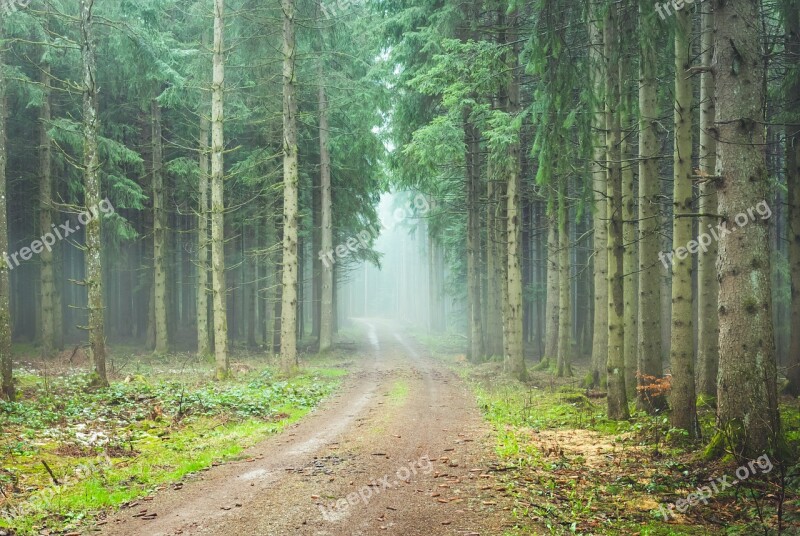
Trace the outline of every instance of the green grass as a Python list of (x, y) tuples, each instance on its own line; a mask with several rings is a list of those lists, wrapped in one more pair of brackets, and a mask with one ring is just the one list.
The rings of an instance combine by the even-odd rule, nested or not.
[[(496, 453), (506, 466), (504, 484), (515, 503), (513, 514), (518, 527), (505, 533), (509, 536), (533, 534), (635, 534), (653, 536), (723, 534), (727, 535), (762, 534), (775, 528), (776, 479), (753, 480), (713, 496), (708, 505), (698, 504), (679, 519), (667, 523), (658, 515), (659, 504), (676, 502), (709, 479), (733, 474), (739, 464), (729, 459), (709, 461), (703, 459), (703, 442), (688, 442), (680, 431), (671, 429), (667, 415), (652, 416), (636, 411), (631, 404), (632, 419), (619, 422), (607, 419), (605, 398), (579, 385), (588, 371), (577, 365), (574, 378), (556, 378), (547, 367), (529, 367), (531, 380), (523, 385), (504, 374), (501, 363), (469, 364), (464, 358), (464, 341), (452, 335), (437, 338), (417, 333), (433, 355), (457, 372), (472, 388), (480, 408), (495, 431)], [(788, 480), (785, 522), (793, 525), (784, 534), (800, 533), (800, 517), (789, 512), (800, 511), (800, 466)], [(800, 406), (797, 401), (786, 401), (782, 408), (784, 432), (790, 446), (796, 453), (800, 440)], [(714, 429), (713, 400), (699, 405), (704, 438), (709, 437)], [(600, 445), (604, 448), (602, 456), (594, 455)], [(759, 508), (765, 517), (762, 523)]]
[[(107, 389), (95, 391), (88, 389), (88, 374), (75, 373), (44, 377), (31, 370), (18, 375), (19, 402), (0, 402), (0, 457), (2, 461), (0, 484), (7, 497), (0, 496), (0, 527), (13, 529), (18, 535), (74, 530), (103, 511), (150, 494), (160, 488), (216, 464), (241, 458), (244, 450), (302, 417), (335, 389), (347, 370), (342, 354), (334, 352), (322, 357), (308, 359), (301, 374), (285, 379), (263, 360), (245, 357), (233, 366), (240, 370), (232, 380), (220, 383), (211, 381), (212, 367), (187, 356), (140, 356), (129, 359), (128, 371)], [(50, 467), (61, 485), (54, 484), (42, 461)]]

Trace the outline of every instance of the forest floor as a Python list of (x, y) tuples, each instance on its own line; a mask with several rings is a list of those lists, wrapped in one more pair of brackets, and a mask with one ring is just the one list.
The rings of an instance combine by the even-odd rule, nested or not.
[[(735, 475), (738, 464), (731, 460), (703, 462), (701, 445), (688, 443), (668, 427), (666, 418), (638, 414), (624, 424), (605, 420), (603, 395), (579, 387), (580, 366), (574, 378), (556, 379), (547, 371), (533, 371), (528, 385), (506, 379), (500, 363), (469, 364), (459, 352), (464, 339), (415, 335), (387, 321), (361, 319), (355, 341), (324, 357), (309, 356), (300, 376), (282, 380), (263, 356), (237, 359), (235, 380), (209, 383), (211, 367), (186, 355), (119, 362), (111, 389), (87, 394), (84, 375), (71, 373), (74, 363), (29, 363), (21, 382), (22, 401), (0, 407), (0, 513), (0, 535), (57, 534), (150, 535), (406, 535), (519, 536), (531, 534), (590, 534), (673, 535), (777, 533), (776, 507), (783, 498), (783, 534), (800, 534), (800, 481), (794, 468), (771, 463), (737, 485), (719, 491), (664, 521), (664, 509), (712, 479)], [(784, 425), (791, 444), (800, 439), (800, 407), (796, 401), (785, 400)], [(707, 433), (714, 417), (707, 407), (701, 414)]]

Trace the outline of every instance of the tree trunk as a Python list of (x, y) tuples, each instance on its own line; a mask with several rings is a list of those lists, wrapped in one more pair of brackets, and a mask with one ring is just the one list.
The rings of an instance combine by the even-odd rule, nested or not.
[[(80, 0), (81, 22), (81, 46), (83, 65), (83, 111), (84, 153), (83, 157), (84, 179), (85, 210), (98, 209), (101, 199), (100, 164), (98, 150), (98, 136), (99, 128), (96, 71), (93, 30), (93, 12), (94, 0)], [(106, 370), (106, 353), (104, 329), (104, 312), (103, 281), (101, 251), (101, 222), (99, 218), (90, 218), (85, 227), (85, 257), (86, 269), (84, 282), (88, 292), (88, 321), (89, 339), (96, 376), (93, 383), (103, 387), (108, 385)]]
[(559, 268), (560, 289), (559, 296), (558, 341), (557, 364), (557, 377), (572, 376), (571, 362), (571, 330), (572, 326), (570, 256), (569, 223), (569, 212), (566, 199), (568, 194), (567, 182), (569, 177), (565, 176), (560, 178), (558, 197), (558, 206)]
[(547, 222), (548, 226), (547, 245), (547, 272), (546, 305), (545, 347), (542, 361), (556, 361), (558, 352), (559, 314), (560, 284), (558, 249), (559, 245), (558, 226), (558, 215), (553, 194), (551, 192), (549, 201), (547, 205)]
[(199, 147), (199, 173), (197, 223), (197, 290), (196, 294), (197, 310), (197, 354), (201, 357), (210, 355), (209, 319), (208, 310), (208, 290), (209, 286), (208, 269), (208, 192), (209, 170), (209, 153), (208, 140), (210, 127), (208, 118), (201, 109), (200, 116)]
[(164, 204), (163, 154), (162, 145), (161, 109), (157, 100), (153, 98), (151, 105), (152, 178), (153, 214), (154, 292), (155, 334), (155, 353), (164, 355), (168, 350), (167, 311), (166, 266), (166, 214)]
[(795, 396), (800, 395), (800, 102), (797, 97), (800, 93), (800, 32), (800, 13), (795, 2), (787, 2), (785, 14), (786, 20), (786, 50), (793, 58), (795, 73), (794, 83), (788, 87), (785, 100), (789, 117), (786, 128), (786, 159), (789, 213), (788, 217), (789, 253), (791, 280), (791, 328), (789, 358), (787, 376), (790, 381), (786, 391)]
[(283, 258), (281, 336), (281, 363), (285, 372), (290, 372), (297, 367), (297, 307), (298, 285), (298, 157), (296, 116), (297, 110), (295, 79), (295, 59), (296, 55), (294, 25), (294, 0), (282, 0), (283, 16), (283, 202)]
[[(508, 154), (508, 177), (506, 197), (507, 207), (506, 219), (507, 231), (507, 290), (508, 300), (506, 310), (506, 318), (507, 348), (506, 361), (513, 376), (522, 382), (527, 380), (523, 340), (521, 246), (522, 226), (521, 215), (521, 186), (519, 133), (514, 131)], [(512, 44), (509, 53), (508, 111), (511, 117), (515, 118), (520, 112), (520, 93), (518, 68), (517, 20), (518, 14), (515, 10), (508, 18), (509, 33), (508, 38)]]
[(221, 381), (229, 376), (227, 308), (227, 288), (225, 272), (224, 213), (224, 68), (224, 0), (214, 0), (214, 31), (211, 126), (211, 227), (213, 316), (216, 372), (216, 378)]
[[(0, 48), (0, 251), (4, 256), (0, 261), (0, 348), (1, 388), (3, 398), (13, 402), (15, 398), (15, 388), (13, 380), (13, 362), (11, 332), (10, 292), (10, 272), (12, 265), (7, 255), (9, 248), (9, 239), (7, 215), (7, 191), (6, 176), (7, 154), (6, 144), (7, 140), (6, 129), (7, 106), (6, 85), (4, 66), (4, 52)], [(4, 37), (2, 24), (0, 24), (0, 40)]]
[(480, 229), (478, 177), (479, 171), (476, 164), (477, 157), (475, 153), (476, 147), (477, 130), (470, 121), (470, 110), (466, 108), (463, 115), (464, 125), (465, 166), (465, 185), (467, 204), (467, 302), (470, 346), (468, 358), (473, 362), (481, 362), (484, 357), (484, 346), (481, 313), (480, 254), (481, 249), (480, 238)]
[[(333, 249), (332, 195), (331, 180), (331, 162), (329, 148), (328, 102), (325, 87), (321, 82), (325, 79), (324, 66), (321, 58), (319, 64), (319, 106), (320, 150), (321, 224), (321, 251), (327, 253)], [(320, 343), (318, 351), (323, 352), (331, 349), (333, 344), (333, 265), (325, 261), (322, 266), (321, 281)]]
[[(718, 284), (716, 271), (717, 245), (716, 240), (711, 240), (709, 245), (698, 253), (697, 300), (698, 304), (697, 349), (698, 378), (697, 392), (708, 397), (715, 397), (719, 355), (718, 301)], [(707, 177), (700, 182), (699, 191), (699, 211), (702, 215), (699, 224), (699, 234), (704, 234), (719, 222), (712, 216), (717, 210), (716, 184), (710, 177), (714, 176), (716, 165), (716, 143), (713, 134), (715, 116), (714, 95), (714, 81), (712, 73), (704, 72), (701, 79), (700, 96), (700, 137), (699, 141), (700, 159), (700, 172)], [(701, 15), (702, 27), (701, 34), (702, 65), (711, 65), (713, 58), (713, 12), (708, 6)]]
[[(53, 223), (52, 184), (52, 146), (48, 130), (52, 118), (51, 109), (51, 69), (49, 61), (43, 60), (40, 72), (40, 80), (42, 91), (42, 105), (40, 113), (39, 136), (39, 164), (40, 168), (39, 179), (39, 226), (41, 235), (50, 232)], [(54, 263), (54, 255), (52, 247), (47, 247), (40, 252), (41, 340), (41, 352), (43, 357), (49, 358), (60, 346), (55, 329), (56, 325), (55, 315), (59, 313), (55, 310), (56, 297)], [(43, 23), (49, 29), (49, 14), (46, 14)], [(47, 58), (43, 50), (42, 58)]]
[(591, 166), (594, 207), (593, 219), (594, 235), (593, 239), (594, 259), (594, 306), (592, 356), (592, 384), (596, 387), (600, 385), (606, 367), (608, 355), (608, 298), (607, 275), (608, 264), (607, 249), (607, 193), (605, 161), (606, 157), (605, 122), (603, 106), (604, 83), (603, 64), (603, 37), (596, 19), (600, 15), (593, 9), (589, 28), (591, 76), (593, 95), (592, 134), (593, 160)]
[(670, 403), (672, 427), (687, 430), (691, 438), (699, 433), (696, 412), (694, 361), (694, 341), (692, 299), (692, 281), (693, 259), (687, 249), (692, 238), (692, 219), (688, 216), (692, 211), (692, 117), (691, 113), (692, 89), (689, 73), (691, 58), (690, 40), (692, 27), (690, 11), (686, 10), (676, 11), (675, 61), (674, 148), (673, 217), (672, 300), (670, 365), (672, 374)]
[(485, 304), (486, 311), (485, 338), (485, 353), (489, 356), (503, 356), (502, 295), (501, 286), (503, 282), (502, 276), (503, 272), (502, 267), (503, 263), (502, 248), (500, 243), (501, 237), (499, 226), (504, 225), (497, 214), (500, 209), (501, 197), (498, 193), (501, 189), (497, 182), (493, 162), (489, 159), (487, 166), (487, 213), (486, 217), (487, 255), (486, 271), (487, 275), (487, 288)]
[[(638, 351), (637, 404), (639, 408), (650, 413), (663, 408), (665, 399), (644, 388), (663, 375), (661, 333), (661, 281), (660, 272), (661, 264), (657, 261), (660, 248), (660, 235), (659, 206), (660, 188), (658, 168), (659, 145), (655, 127), (659, 118), (657, 80), (656, 76), (657, 58), (655, 44), (652, 39), (641, 37), (640, 41), (639, 128), (639, 278)], [(653, 25), (649, 18), (653, 6), (646, 0), (640, 0), (639, 28), (641, 36), (652, 35)]]
[(608, 415), (610, 419), (621, 420), (629, 418), (624, 373), (624, 309), (623, 268), (622, 191), (621, 154), (620, 150), (621, 132), (619, 112), (620, 101), (619, 80), (619, 60), (620, 42), (618, 30), (618, 6), (610, 3), (605, 17), (604, 26), (604, 48), (605, 52), (607, 159), (608, 175), (607, 180), (608, 218), (607, 251), (608, 269), (608, 349), (607, 372), (608, 396)]
[(768, 182), (764, 151), (765, 138), (763, 123), (765, 67), (759, 27), (753, 24), (759, 17), (759, 2), (755, 0), (714, 0), (715, 26), (715, 74), (718, 142), (717, 156), (718, 196), (718, 212), (731, 234), (720, 230), (718, 267), (719, 293), (720, 356), (718, 382), (718, 426), (736, 452), (749, 457), (758, 456), (770, 447), (777, 447), (774, 440), (779, 432), (776, 387), (776, 370), (772, 316), (768, 220), (764, 217), (751, 217), (743, 227), (733, 230), (747, 210), (766, 205)]
[[(633, 111), (632, 96), (627, 84), (631, 77), (630, 61), (626, 58), (620, 62), (620, 93), (621, 97), (620, 120), (624, 133), (620, 143), (620, 151), (622, 162), (622, 196), (623, 255), (624, 331), (624, 354), (625, 384), (629, 400), (634, 398), (637, 383), (636, 376), (638, 365), (638, 304), (637, 287), (638, 279), (636, 275), (638, 267), (636, 228), (637, 215), (635, 201), (633, 162), (630, 139), (635, 136), (631, 118)], [(626, 5), (622, 31), (622, 35), (631, 35), (635, 31), (631, 22), (632, 16), (630, 6)]]

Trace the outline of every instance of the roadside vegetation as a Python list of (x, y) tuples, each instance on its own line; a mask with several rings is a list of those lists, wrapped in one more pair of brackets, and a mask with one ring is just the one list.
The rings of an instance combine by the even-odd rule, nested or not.
[(19, 396), (15, 402), (0, 401), (0, 535), (68, 534), (106, 510), (137, 500), (148, 500), (151, 494), (167, 486), (181, 486), (182, 479), (227, 461), (246, 459), (246, 449), (302, 417), (335, 389), (346, 370), (339, 353), (305, 363), (302, 373), (288, 378), (279, 374), (277, 363), (268, 362), (261, 356), (237, 355), (232, 367), (235, 376), (224, 382), (213, 381), (214, 364), (190, 354), (135, 355), (118, 350), (114, 363), (118, 368), (108, 389), (93, 389), (85, 367), (77, 368), (69, 361), (60, 367), (51, 361), (28, 360), (17, 376)]
[[(550, 370), (531, 370), (529, 381), (523, 384), (502, 373), (502, 364), (496, 360), (478, 365), (470, 363), (461, 352), (464, 338), (418, 336), (438, 358), (446, 362), (471, 384), (483, 414), (496, 433), (496, 451), (502, 462), (497, 469), (503, 476), (506, 493), (515, 500), (514, 517), (520, 528), (510, 535), (540, 534), (542, 527), (551, 534), (636, 534), (643, 536), (702, 535), (800, 535), (800, 403), (789, 396), (781, 400), (781, 415), (784, 426), (785, 450), (780, 459), (773, 455), (741, 482), (723, 489), (718, 479), (736, 480), (736, 469), (749, 462), (732, 456), (708, 457), (706, 446), (715, 433), (713, 401), (698, 402), (704, 440), (690, 441), (683, 431), (671, 428), (667, 414), (650, 415), (631, 406), (631, 419), (620, 421), (607, 419), (604, 392), (583, 388), (580, 381), (589, 364), (577, 363), (574, 378), (558, 378)], [(718, 491), (690, 506), (682, 513), (668, 507), (711, 483), (715, 482)]]

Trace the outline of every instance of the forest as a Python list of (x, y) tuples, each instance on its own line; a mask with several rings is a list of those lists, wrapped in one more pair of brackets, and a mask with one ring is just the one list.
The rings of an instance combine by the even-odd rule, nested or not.
[(628, 534), (633, 535), (800, 535), (800, 0), (0, 0), (0, 536), (105, 534), (426, 535)]

